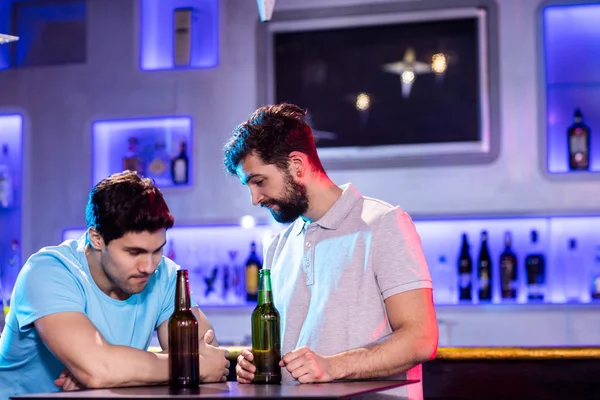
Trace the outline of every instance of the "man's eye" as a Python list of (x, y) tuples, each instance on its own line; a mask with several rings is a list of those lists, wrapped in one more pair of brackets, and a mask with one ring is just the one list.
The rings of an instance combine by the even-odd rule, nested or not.
[(136, 255), (142, 254), (138, 251), (130, 251), (129, 254), (133, 256), (138, 256)]

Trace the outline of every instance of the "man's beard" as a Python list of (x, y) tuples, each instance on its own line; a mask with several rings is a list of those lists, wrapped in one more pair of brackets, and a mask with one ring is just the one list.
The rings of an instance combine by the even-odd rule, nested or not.
[(113, 287), (118, 289), (122, 292), (128, 295), (132, 295), (140, 293), (144, 290), (148, 283), (148, 281), (140, 285), (132, 285), (130, 281), (130, 277), (124, 279), (120, 277), (109, 268), (107, 268), (105, 260), (101, 260), (101, 267), (103, 272)]
[[(306, 186), (300, 183), (294, 181), (292, 176), (287, 171), (285, 178), (285, 185), (283, 197), (282, 199), (272, 199), (261, 204), (262, 207), (269, 207), (269, 210), (276, 221), (280, 223), (289, 223), (294, 221), (308, 210), (309, 203)], [(276, 210), (270, 208), (275, 205), (279, 208)]]

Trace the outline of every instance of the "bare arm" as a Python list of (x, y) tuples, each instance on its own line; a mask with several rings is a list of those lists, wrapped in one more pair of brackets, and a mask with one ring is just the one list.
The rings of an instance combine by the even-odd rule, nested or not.
[(415, 366), (434, 358), (437, 350), (438, 338), (438, 327), (432, 299), (432, 289), (417, 289), (394, 295), (385, 300), (386, 310), (393, 332), (386, 337), (365, 347), (352, 350), (329, 357), (333, 379), (362, 379), (386, 377), (406, 371)]
[[(344, 379), (366, 379), (388, 377), (404, 372), (417, 365), (434, 358), (437, 350), (438, 336), (438, 328), (432, 298), (432, 289), (416, 289), (390, 296), (385, 302), (388, 316), (393, 333), (369, 345), (330, 356), (323, 357), (307, 347), (303, 347), (285, 354), (279, 365), (286, 368), (296, 380), (302, 383), (317, 382), (325, 382)], [(254, 368), (250, 365), (251, 356), (246, 352), (238, 361), (237, 375), (239, 383), (249, 383), (253, 378)]]
[[(208, 330), (213, 330), (212, 325), (204, 313), (197, 307), (193, 307), (192, 311), (196, 317), (199, 323), (199, 338), (203, 338)], [(157, 331), (160, 346), (163, 350), (162, 353), (168, 353), (168, 318), (160, 325)], [(218, 343), (216, 339), (216, 335), (214, 335), (214, 339), (208, 344), (215, 346), (218, 346)]]
[(157, 354), (125, 346), (110, 345), (87, 317), (79, 312), (62, 312), (45, 316), (35, 321), (34, 325), (42, 340), (54, 355), (62, 362), (78, 381), (87, 387), (93, 388), (144, 385), (166, 383), (169, 377), (168, 362), (168, 356), (163, 354)]

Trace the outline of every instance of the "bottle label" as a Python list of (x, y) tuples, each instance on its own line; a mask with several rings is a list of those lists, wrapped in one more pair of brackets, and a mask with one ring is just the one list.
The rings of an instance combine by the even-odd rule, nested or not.
[(0, 176), (0, 207), (7, 207), (9, 206), (11, 201), (10, 198), (10, 194), (9, 181), (1, 175)]
[(165, 172), (166, 168), (166, 164), (162, 159), (158, 158), (155, 158), (151, 163), (149, 168), (152, 173), (156, 175), (159, 175)]
[(247, 293), (253, 295), (257, 294), (258, 290), (258, 265), (252, 264), (246, 267), (246, 289)]
[(469, 273), (461, 273), (459, 276), (459, 286), (461, 289), (465, 289), (468, 288), (471, 283), (471, 274)]
[(185, 180), (185, 173), (186, 171), (185, 160), (181, 159), (175, 161), (174, 166), (174, 177), (176, 182), (184, 182)]
[(517, 288), (516, 276), (515, 272), (516, 272), (515, 266), (512, 260), (503, 258), (501, 262), (501, 286), (503, 290), (511, 290)]
[(489, 276), (487, 271), (483, 270), (480, 272), (479, 283), (480, 289), (487, 289), (489, 286)]
[(128, 171), (136, 172), (141, 175), (145, 175), (144, 167), (143, 164), (142, 160), (138, 157), (134, 156), (135, 157), (127, 157), (123, 159), (123, 166), (125, 170), (130, 170)]
[(592, 285), (592, 289), (591, 294), (593, 298), (599, 298), (600, 296), (600, 276), (595, 276), (593, 279)]
[(533, 255), (526, 258), (527, 284), (543, 284), (545, 279), (544, 272), (545, 268), (545, 264), (544, 259), (537, 255)]
[(587, 155), (587, 138), (585, 134), (575, 134), (577, 135), (572, 135), (570, 139), (571, 153), (573, 155), (578, 154)]

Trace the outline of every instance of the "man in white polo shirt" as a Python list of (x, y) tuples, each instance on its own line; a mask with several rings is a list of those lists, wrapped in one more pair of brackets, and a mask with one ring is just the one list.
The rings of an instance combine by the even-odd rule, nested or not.
[[(362, 196), (352, 184), (337, 186), (328, 178), (318, 157), (311, 129), (304, 121), (305, 111), (294, 105), (284, 104), (261, 107), (248, 120), (237, 127), (224, 150), (224, 162), (228, 173), (237, 176), (250, 190), (253, 204), (268, 208), (277, 222), (292, 223), (265, 248), (264, 268), (271, 269), (275, 305), (280, 312), (282, 325), (282, 377), (284, 381), (296, 380), (302, 383), (323, 382), (346, 379), (394, 378), (421, 379), (421, 363), (434, 358), (437, 349), (438, 329), (432, 298), (431, 280), (419, 237), (409, 215), (400, 209), (380, 200)], [(239, 358), (236, 370), (238, 383), (250, 383), (253, 378), (252, 352), (245, 350)], [(422, 384), (414, 384), (388, 391), (395, 396), (412, 399), (422, 399)]]

